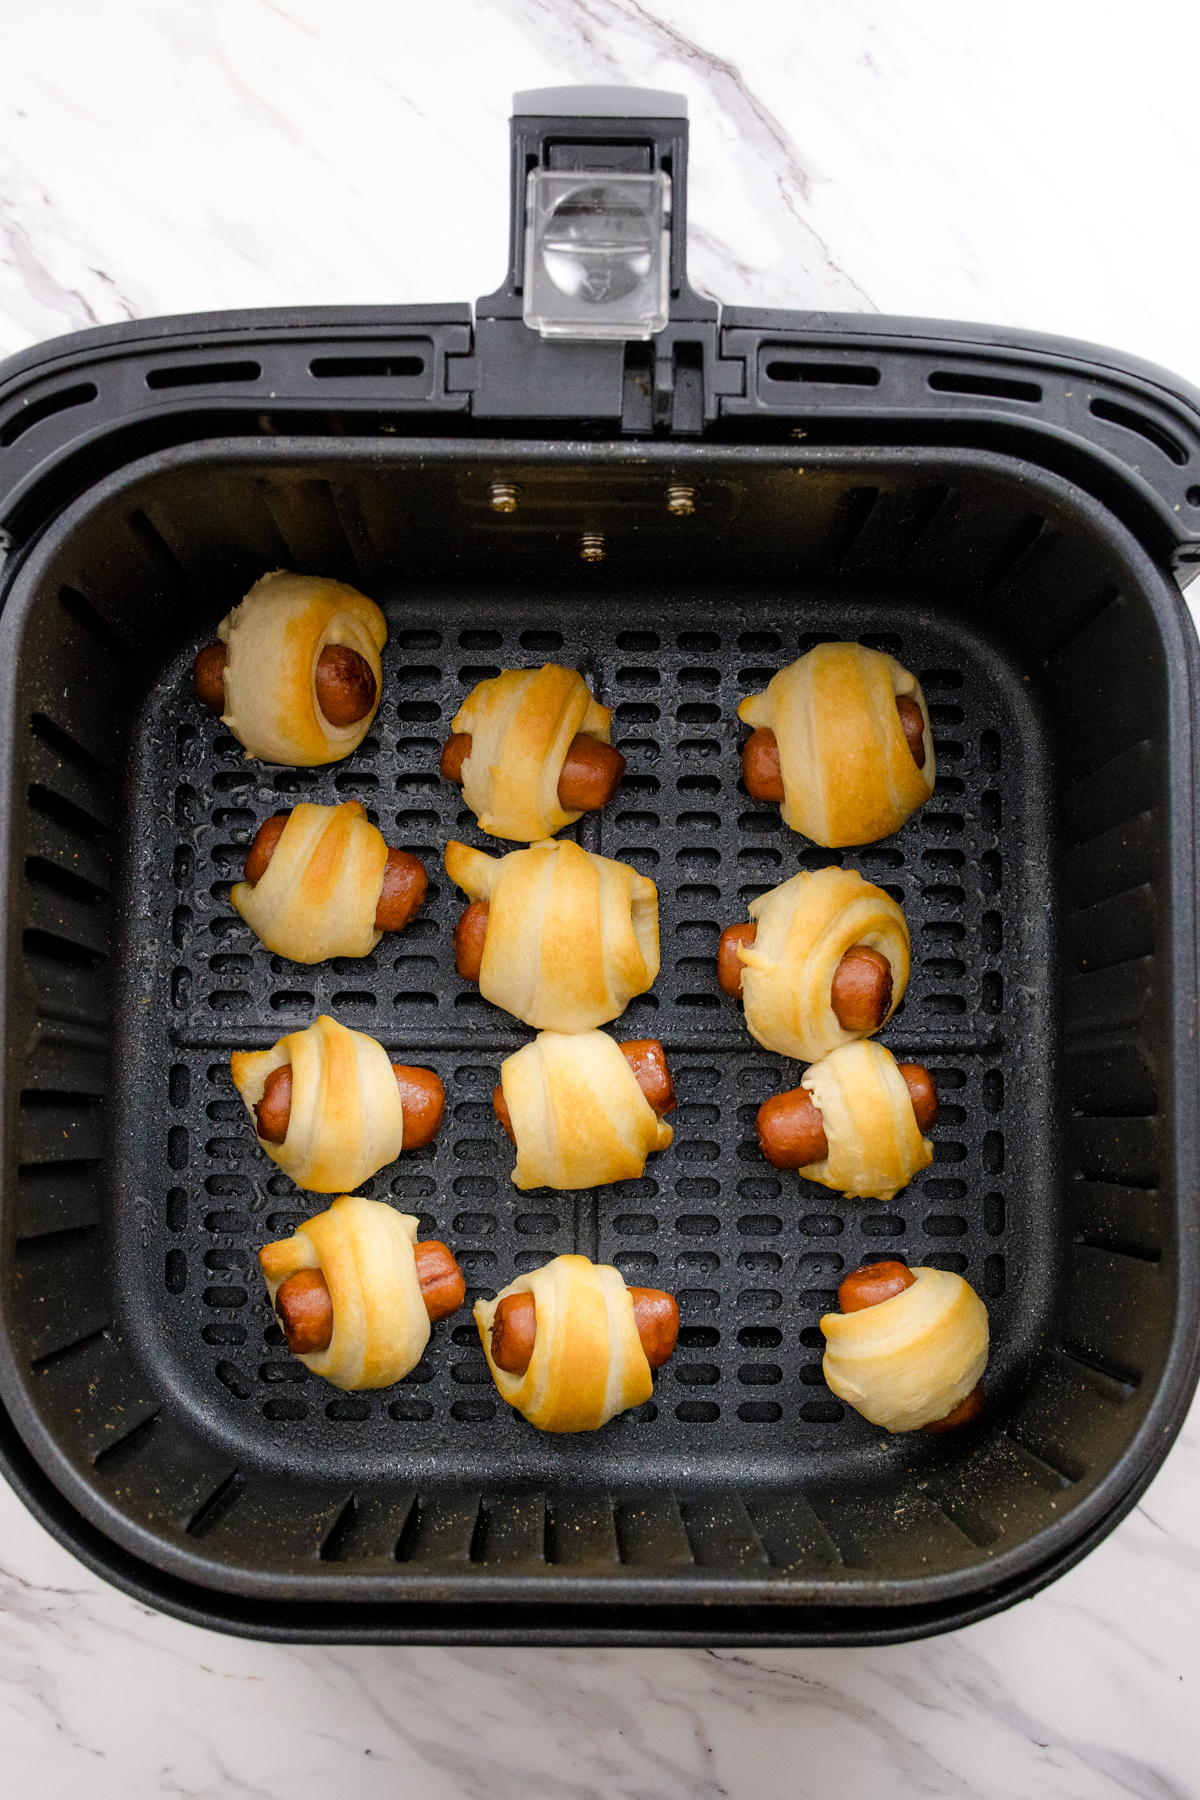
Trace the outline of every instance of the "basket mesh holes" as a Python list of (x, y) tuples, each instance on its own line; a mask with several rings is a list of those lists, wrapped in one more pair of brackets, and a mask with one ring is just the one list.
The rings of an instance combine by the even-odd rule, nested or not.
[[(933, 802), (888, 843), (835, 853), (783, 831), (777, 810), (735, 796), (738, 671), (760, 683), (795, 653), (792, 631), (728, 629), (740, 653), (722, 668), (720, 632), (660, 630), (572, 627), (560, 650), (538, 650), (518, 619), (505, 630), (451, 630), (444, 639), (423, 627), (392, 633), (406, 667), (386, 705), (391, 724), (344, 764), (320, 771), (266, 771), (245, 765), (240, 746), (207, 723), (169, 721), (161, 740), (186, 755), (186, 767), (167, 766), (153, 817), (171, 822), (158, 856), (178, 881), (162, 921), (181, 1047), (193, 1031), (214, 1048), (166, 1057), (164, 1148), (179, 1164), (178, 1209), (163, 1208), (157, 1267), (179, 1248), (189, 1279), (169, 1306), (267, 1405), (275, 1433), (302, 1429), (305, 1447), (372, 1427), (340, 1410), (324, 1387), (258, 1377), (259, 1356), (287, 1365), (280, 1329), (268, 1313), (255, 1251), (322, 1208), (263, 1160), (229, 1077), (227, 1049), (267, 1043), (317, 1011), (332, 1011), (392, 1042), (421, 1044), (397, 1057), (435, 1067), (447, 1084), (450, 1115), (435, 1146), (403, 1159), (369, 1186), (408, 1212), (435, 1204), (472, 1285), (467, 1304), (568, 1249), (618, 1265), (630, 1281), (678, 1288), (682, 1317), (678, 1362), (718, 1373), (637, 1412), (647, 1442), (668, 1444), (680, 1429), (728, 1454), (727, 1430), (746, 1443), (783, 1418), (805, 1424), (816, 1444), (859, 1427), (821, 1388), (819, 1314), (835, 1305), (839, 1273), (872, 1252), (893, 1258), (906, 1233), (971, 1261), (967, 1276), (989, 1294), (1004, 1278), (1003, 1143), (983, 1136), (1002, 1124), (1007, 1052), (945, 1068), (929, 1055), (943, 1104), (936, 1181), (919, 1179), (901, 1210), (803, 1212), (805, 1186), (766, 1167), (753, 1139), (757, 1107), (801, 1073), (751, 1046), (726, 1054), (742, 1015), (716, 986), (714, 956), (718, 934), (757, 894), (797, 868), (857, 867), (905, 904), (915, 945), (908, 1004), (888, 1029), (897, 1044), (909, 1033), (976, 1041), (990, 1030), (1003, 939), (1000, 859), (1020, 814), (999, 753), (988, 749), (990, 689), (965, 679), (930, 689), (942, 772)], [(257, 824), (298, 797), (328, 802), (351, 796), (380, 805), (385, 835), (416, 851), (435, 875), (444, 839), (455, 834), (497, 853), (437, 771), (443, 735), (468, 681), (494, 667), (547, 657), (585, 667), (614, 716), (614, 736), (628, 763), (618, 803), (571, 832), (588, 847), (628, 860), (658, 882), (664, 963), (655, 988), (611, 1028), (615, 1036), (663, 1035), (678, 1090), (674, 1146), (650, 1164), (654, 1174), (588, 1195), (520, 1195), (510, 1185), (511, 1153), (495, 1122), (490, 1095), (514, 1043), (512, 1022), (454, 976), (449, 941), (463, 901), (443, 882), (396, 945), (305, 970), (263, 952), (227, 902)], [(414, 1381), (369, 1402), (378, 1426), (435, 1430), (500, 1447), (521, 1423), (493, 1397), (471, 1319), (432, 1336)], [(240, 1405), (209, 1350), (205, 1362), (215, 1404)], [(955, 676), (946, 654), (906, 657)], [(968, 1227), (940, 1237), (932, 1222), (962, 1219)], [(720, 1406), (721, 1384), (738, 1397)]]

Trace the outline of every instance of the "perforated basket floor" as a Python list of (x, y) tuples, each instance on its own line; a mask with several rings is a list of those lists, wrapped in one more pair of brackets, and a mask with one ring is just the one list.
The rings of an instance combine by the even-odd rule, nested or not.
[[(1037, 767), (1019, 694), (969, 642), (868, 606), (806, 614), (802, 635), (785, 601), (746, 617), (734, 596), (697, 612), (633, 594), (580, 610), (573, 631), (550, 600), (531, 599), (512, 617), (478, 597), (434, 618), (417, 597), (390, 604), (383, 704), (367, 744), (346, 763), (316, 771), (265, 770), (194, 703), (185, 654), (144, 722), (136, 813), (149, 822), (138, 886), (153, 896), (153, 931), (172, 945), (141, 1031), (158, 1079), (132, 1125), (136, 1187), (164, 1197), (145, 1236), (146, 1280), (160, 1291), (156, 1315), (180, 1374), (249, 1439), (259, 1436), (306, 1476), (390, 1474), (400, 1459), (416, 1475), (432, 1447), (470, 1482), (515, 1475), (551, 1485), (568, 1469), (601, 1486), (733, 1480), (745, 1458), (780, 1482), (816, 1469), (858, 1481), (881, 1454), (880, 1435), (824, 1387), (818, 1321), (845, 1270), (887, 1254), (963, 1273), (988, 1298), (997, 1345), (992, 1381), (1003, 1383), (1012, 1344), (1009, 1242), (1028, 1260), (1030, 1152), (1006, 1148), (1005, 1104), (1037, 1108), (1012, 1031), (1027, 959), (1046, 945), (1005, 943), (1006, 909), (1046, 916), (1045, 870), (1028, 854), (1025, 783)], [(509, 1180), (513, 1157), (490, 1106), (501, 1057), (534, 1035), (456, 977), (450, 938), (464, 901), (439, 865), (451, 835), (501, 854), (437, 771), (441, 743), (460, 701), (479, 678), (542, 659), (580, 668), (613, 717), (628, 769), (617, 801), (575, 828), (587, 847), (632, 863), (659, 884), (663, 973), (612, 1028), (615, 1036), (660, 1035), (678, 1083), (675, 1142), (639, 1179), (578, 1193), (518, 1193)], [(678, 1294), (683, 1324), (679, 1352), (657, 1377), (655, 1397), (604, 1432), (563, 1443), (532, 1429), (496, 1395), (468, 1310), (436, 1327), (423, 1362), (392, 1391), (340, 1396), (287, 1354), (256, 1269), (256, 1250), (325, 1204), (298, 1191), (260, 1151), (228, 1070), (231, 1049), (264, 1046), (324, 1011), (379, 1038), (393, 1055), (433, 1066), (447, 1085), (447, 1121), (433, 1147), (407, 1155), (360, 1190), (420, 1213), (422, 1235), (443, 1236), (465, 1268), (469, 1303), (562, 1251), (576, 1250)], [(858, 867), (904, 905), (914, 943), (914, 979), (885, 1041), (934, 1068), (943, 1102), (933, 1167), (891, 1205), (851, 1202), (767, 1165), (754, 1138), (756, 1108), (803, 1071), (756, 1046), (715, 978), (717, 934), (768, 885), (831, 862)], [(779, 810), (750, 801), (739, 783), (737, 700), (824, 636), (858, 636), (920, 671), (937, 735), (937, 793), (896, 838), (855, 853), (822, 851), (780, 825)], [(265, 951), (226, 900), (259, 823), (298, 798), (326, 802), (358, 797), (389, 840), (421, 856), (433, 880), (419, 919), (364, 958), (303, 969)]]
[[(867, 479), (854, 451), (826, 451), (804, 523), (814, 547), (742, 584), (732, 566), (789, 524), (788, 451), (756, 452), (733, 529), (735, 450), (704, 454), (717, 477), (689, 553), (650, 578), (662, 475), (601, 518), (619, 550), (599, 571), (580, 567), (554, 452), (510, 451), (534, 510), (540, 469), (552, 471), (551, 528), (504, 540), (469, 448), (391, 445), (272, 463), (253, 447), (194, 451), (118, 479), (31, 572), (18, 713), (29, 809), (22, 826), (24, 1039), (7, 1386), (35, 1454), (119, 1543), (185, 1579), (267, 1599), (745, 1603), (774, 1597), (875, 1606), (974, 1591), (1099, 1493), (1147, 1417), (1173, 1316), (1172, 1166), (1158, 1120), (1170, 1058), (1153, 932), (1161, 933), (1164, 782), (1162, 652), (1173, 605), (1051, 478), (1012, 480), (994, 459), (878, 458)], [(490, 1098), (502, 1058), (532, 1035), (455, 975), (450, 937), (462, 906), (439, 861), (451, 835), (498, 854), (436, 767), (453, 712), (481, 676), (552, 659), (579, 668), (606, 706), (629, 769), (614, 804), (575, 827), (586, 846), (632, 863), (659, 885), (662, 972), (611, 1031), (663, 1040), (679, 1092), (674, 1143), (634, 1182), (577, 1193), (518, 1193)], [(467, 1274), (468, 1308), (436, 1327), (421, 1365), (389, 1391), (341, 1396), (287, 1355), (256, 1266), (258, 1249), (325, 1205), (297, 1191), (260, 1150), (229, 1075), (230, 1051), (267, 1045), (325, 1011), (443, 1076), (449, 1105), (439, 1138), (367, 1183), (450, 1244)], [(935, 1071), (943, 1106), (933, 1166), (889, 1205), (841, 1198), (765, 1164), (754, 1138), (756, 1108), (802, 1070), (756, 1047), (715, 978), (718, 933), (769, 885), (832, 862), (859, 868), (904, 905), (915, 953), (909, 992), (882, 1041)], [(842, 854), (813, 847), (740, 788), (737, 701), (815, 643), (832, 637), (885, 647), (920, 676), (931, 708), (939, 769), (935, 796), (892, 840)], [(368, 740), (345, 762), (313, 772), (262, 768), (192, 698), (190, 659), (250, 577), (282, 560), (354, 578), (388, 613), (382, 705)], [(591, 1435), (540, 1435), (497, 1397), (468, 1306), (567, 1249), (679, 1295), (682, 1337), (649, 1402)], [(822, 1382), (820, 1321), (844, 1271), (881, 1255), (961, 1271), (988, 1301), (993, 1339), (984, 1418), (953, 1438), (888, 1437), (836, 1400)], [(389, 841), (423, 857), (432, 883), (419, 919), (368, 957), (302, 969), (263, 950), (227, 902), (258, 824), (289, 803), (360, 798)], [(114, 746), (105, 694), (142, 696)], [(454, 580), (428, 549), (436, 536), (462, 558)], [(524, 581), (495, 574), (515, 544)], [(97, 1073), (113, 1046), (109, 1100)], [(642, 520), (639, 555), (618, 554)]]

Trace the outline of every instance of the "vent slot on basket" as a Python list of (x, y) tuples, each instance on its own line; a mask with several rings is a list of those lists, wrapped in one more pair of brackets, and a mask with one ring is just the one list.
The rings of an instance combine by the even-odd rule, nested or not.
[(254, 381), (260, 378), (262, 371), (259, 362), (246, 359), (235, 361), (165, 366), (148, 372), (145, 379), (148, 386), (156, 390)]
[(1094, 416), (1139, 435), (1153, 444), (1178, 466), (1186, 464), (1189, 459), (1186, 449), (1164, 426), (1140, 412), (1102, 397), (1091, 400), (1090, 411)]
[(932, 372), (928, 378), (928, 386), (936, 391), (1007, 399), (1028, 402), (1041, 402), (1044, 390), (1038, 384), (1009, 377), (992, 376), (974, 372), (945, 370)]
[(89, 403), (97, 398), (98, 389), (92, 382), (84, 382), (62, 389), (29, 402), (11, 416), (0, 429), (0, 447), (7, 448), (17, 441), (25, 432), (41, 421), (61, 411)]
[(878, 367), (829, 362), (817, 362), (777, 357), (766, 364), (766, 373), (768, 380), (781, 383), (798, 383), (868, 387), (879, 385), (881, 373)]

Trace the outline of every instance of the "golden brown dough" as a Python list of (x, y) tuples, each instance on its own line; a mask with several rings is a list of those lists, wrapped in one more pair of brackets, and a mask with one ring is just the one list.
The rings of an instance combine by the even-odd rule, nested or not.
[[(477, 1300), (473, 1312), (489, 1367), (501, 1396), (540, 1429), (559, 1433), (597, 1429), (619, 1412), (650, 1399), (653, 1389), (650, 1366), (638, 1334), (631, 1295), (619, 1271), (609, 1265), (595, 1265), (581, 1255), (562, 1255), (539, 1269), (521, 1275), (492, 1300)], [(492, 1360), (491, 1329), (498, 1304), (512, 1293), (534, 1294), (537, 1312), (536, 1340), (528, 1367), (520, 1376), (504, 1372)]]
[(800, 1081), (822, 1118), (829, 1151), (824, 1160), (801, 1167), (799, 1174), (852, 1197), (870, 1197), (888, 1201), (933, 1159), (933, 1143), (920, 1134), (907, 1084), (890, 1052), (876, 1042), (864, 1039), (846, 1044), (810, 1066)]
[(656, 885), (625, 864), (585, 851), (570, 840), (551, 840), (496, 858), (451, 840), (444, 851), (447, 874), (472, 900), (490, 903), (478, 985), (483, 996), (534, 1027), (564, 1032), (582, 1032), (618, 1017), (631, 998), (651, 988), (659, 970), (658, 899)]
[(233, 886), (229, 900), (268, 949), (297, 963), (312, 964), (337, 956), (364, 957), (381, 941), (376, 915), (388, 862), (388, 847), (358, 801), (332, 806), (303, 803), (296, 806), (285, 824), (263, 875), (254, 886), (245, 880)]
[(912, 1285), (882, 1302), (850, 1313), (827, 1313), (819, 1322), (827, 1342), (822, 1366), (829, 1389), (872, 1422), (894, 1433), (915, 1430), (947, 1419), (974, 1390), (987, 1365), (989, 1333), (987, 1310), (981, 1299), (959, 1274), (916, 1266)]
[(669, 1147), (674, 1133), (656, 1116), (619, 1046), (607, 1034), (594, 1030), (575, 1034), (545, 1031), (501, 1064), (501, 1088), (512, 1126), (518, 1156), (511, 1180), (521, 1190), (544, 1186), (571, 1191), (642, 1176), (648, 1154)]
[[(825, 643), (773, 676), (766, 690), (742, 700), (738, 716), (751, 727), (775, 732), (784, 794), (782, 817), (786, 824), (825, 848), (867, 844), (893, 834), (934, 790), (936, 768), (927, 707), (918, 680), (889, 655), (852, 643)], [(925, 764), (918, 769), (896, 703), (898, 695), (912, 698), (924, 717)]]
[(854, 945), (880, 952), (892, 968), (892, 1000), (879, 1029), (904, 997), (910, 969), (910, 938), (903, 912), (891, 897), (853, 870), (830, 867), (814, 873), (800, 873), (753, 901), (748, 909), (758, 928), (753, 943), (737, 945), (747, 1029), (766, 1048), (802, 1061), (815, 1061), (862, 1035), (842, 1027), (831, 1005), (831, 987), (843, 955)]
[(323, 1014), (306, 1029), (282, 1038), (270, 1051), (233, 1053), (230, 1059), (233, 1082), (252, 1117), (272, 1071), (288, 1062), (292, 1069), (292, 1098), (286, 1136), (280, 1145), (259, 1137), (263, 1149), (301, 1189), (323, 1193), (351, 1191), (400, 1155), (404, 1141), (402, 1096), (384, 1046), (365, 1034), (349, 1029)]
[(611, 711), (597, 704), (578, 672), (549, 663), (538, 670), (508, 670), (477, 683), (451, 722), (453, 733), (472, 737), (471, 750), (461, 765), (464, 798), (486, 834), (528, 843), (550, 837), (582, 815), (580, 811), (565, 811), (558, 800), (558, 782), (569, 747), (577, 732), (609, 744)]
[[(217, 629), (226, 650), (223, 722), (246, 748), (247, 756), (282, 766), (315, 766), (340, 760), (360, 745), (374, 717), (382, 690), (380, 654), (388, 634), (382, 610), (358, 591), (338, 581), (277, 571), (262, 577)], [(324, 648), (341, 644), (362, 656), (375, 682), (375, 701), (368, 712), (351, 724), (335, 726), (321, 713), (317, 692), (317, 665)]]
[(417, 1274), (415, 1249), (418, 1218), (395, 1211), (390, 1205), (355, 1196), (341, 1194), (326, 1211), (300, 1225), (292, 1237), (265, 1246), (258, 1255), (273, 1305), (279, 1285), (302, 1269), (320, 1269), (332, 1300), (334, 1331), (327, 1348), (298, 1357), (315, 1373), (346, 1391), (387, 1387), (404, 1377), (419, 1360), (430, 1335), (430, 1321)]

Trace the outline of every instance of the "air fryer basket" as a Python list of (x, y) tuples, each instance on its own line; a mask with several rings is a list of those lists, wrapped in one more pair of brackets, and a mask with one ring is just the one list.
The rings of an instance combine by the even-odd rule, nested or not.
[[(204, 1622), (273, 1636), (621, 1642), (872, 1642), (964, 1622), (1052, 1578), (1130, 1505), (1163, 1455), (1195, 1380), (1194, 636), (1174, 585), (1103, 506), (1046, 471), (988, 451), (347, 437), (212, 441), (154, 453), (96, 483), (42, 534), (20, 567), (5, 606), (7, 1043), (2, 1380), (15, 1478), (72, 1545), (134, 1591)], [(576, 826), (583, 842), (649, 872), (660, 886), (663, 969), (612, 1031), (662, 1037), (680, 1089), (675, 1142), (638, 1181), (578, 1194), (517, 1194), (489, 1101), (499, 1059), (531, 1035), (456, 978), (449, 940), (461, 901), (438, 866), (448, 836), (490, 847), (436, 768), (458, 700), (485, 673), (554, 658), (580, 668), (613, 716), (629, 770), (615, 804)], [(438, 1140), (368, 1183), (449, 1241), (477, 1292), (572, 1248), (679, 1292), (684, 1331), (648, 1405), (578, 1439), (540, 1435), (497, 1399), (466, 1310), (438, 1327), (418, 1369), (383, 1394), (339, 1395), (286, 1356), (256, 1269), (256, 1249), (322, 1204), (294, 1189), (257, 1148), (227, 1071), (230, 1049), (266, 1045), (325, 1009), (446, 1080), (448, 1119)], [(800, 1072), (758, 1048), (715, 981), (715, 937), (766, 885), (833, 861), (858, 867), (902, 899), (914, 938), (914, 980), (883, 1041), (935, 1068), (944, 1105), (934, 1165), (890, 1205), (847, 1201), (766, 1165), (753, 1138), (756, 1106)], [(893, 840), (842, 854), (812, 847), (739, 787), (737, 700), (815, 642), (844, 636), (887, 647), (922, 676), (939, 745), (936, 797)], [(251, 762), (190, 695), (190, 657), (258, 573), (280, 565), (346, 576), (388, 612), (383, 705), (360, 752), (324, 770), (269, 770)], [(886, 1436), (836, 1401), (821, 1380), (819, 1320), (844, 1269), (881, 1254), (962, 1271), (988, 1299), (994, 1341), (982, 1422), (943, 1439)], [(365, 959), (300, 969), (261, 948), (226, 902), (256, 825), (294, 798), (361, 798), (388, 838), (423, 855), (433, 880), (419, 920)], [(669, 515), (664, 491), (693, 486), (694, 515)], [(599, 567), (578, 560), (583, 530), (608, 542)], [(516, 514), (491, 510), (494, 482), (518, 486)]]
[[(951, 1628), (1033, 1592), (1087, 1552), (1133, 1504), (1166, 1453), (1196, 1384), (1196, 638), (1176, 587), (1200, 567), (1200, 397), (1160, 370), (1091, 346), (961, 324), (719, 308), (686, 280), (686, 108), (678, 96), (629, 90), (550, 90), (519, 96), (511, 134), (511, 257), (501, 288), (469, 306), (305, 309), (133, 322), (42, 345), (0, 365), (0, 813), (6, 1074), (0, 1158), (0, 1463), (33, 1509), (76, 1553), (136, 1596), (198, 1622), (259, 1637), (378, 1642), (871, 1643)], [(581, 841), (651, 873), (661, 892), (662, 974), (611, 1030), (664, 1040), (681, 1094), (673, 1144), (638, 1181), (578, 1194), (517, 1194), (489, 1098), (499, 1060), (530, 1034), (456, 978), (449, 940), (459, 903), (439, 864), (450, 835), (494, 849), (437, 771), (439, 746), (461, 696), (485, 673), (552, 658), (579, 667), (608, 706), (629, 767), (617, 801), (576, 828)], [(270, 1044), (324, 1009), (442, 1074), (450, 1103), (440, 1138), (367, 1184), (450, 1242), (477, 1293), (572, 1248), (679, 1293), (682, 1339), (647, 1405), (579, 1438), (542, 1437), (497, 1399), (467, 1310), (440, 1325), (412, 1375), (387, 1392), (342, 1396), (286, 1356), (256, 1268), (256, 1249), (317, 1209), (259, 1151), (227, 1073), (230, 1050)], [(884, 1041), (936, 1070), (943, 1103), (934, 1165), (891, 1204), (847, 1202), (764, 1163), (753, 1136), (756, 1106), (799, 1074), (755, 1045), (715, 980), (716, 937), (765, 886), (838, 860), (901, 897), (914, 936), (914, 978)], [(839, 855), (792, 834), (739, 784), (737, 700), (822, 638), (853, 638), (890, 648), (923, 679), (939, 749), (937, 794), (892, 840)], [(256, 577), (276, 566), (349, 578), (388, 612), (382, 707), (360, 751), (325, 770), (254, 765), (190, 695), (190, 658)], [(939, 1439), (879, 1433), (824, 1388), (818, 1322), (846, 1268), (890, 1255), (962, 1271), (987, 1299), (993, 1330), (984, 1415)], [(259, 822), (297, 797), (360, 797), (388, 837), (425, 857), (432, 887), (418, 920), (367, 958), (305, 969), (270, 956), (232, 913), (227, 894)], [(649, 340), (545, 340), (525, 324), (525, 188), (530, 170), (577, 172), (592, 199), (609, 177), (670, 176), (669, 322)]]

